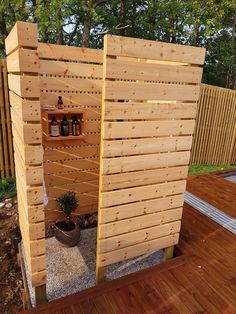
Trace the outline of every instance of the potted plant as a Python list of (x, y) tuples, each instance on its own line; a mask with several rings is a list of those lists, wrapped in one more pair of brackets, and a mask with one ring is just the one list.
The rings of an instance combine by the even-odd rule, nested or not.
[(56, 200), (59, 206), (60, 211), (65, 215), (66, 219), (66, 220), (61, 221), (57, 221), (54, 226), (54, 234), (57, 240), (66, 245), (70, 247), (74, 246), (78, 243), (80, 236), (80, 229), (79, 225), (74, 222), (71, 218), (71, 214), (75, 211), (78, 206), (78, 200), (74, 192), (68, 192), (63, 195), (57, 198)]

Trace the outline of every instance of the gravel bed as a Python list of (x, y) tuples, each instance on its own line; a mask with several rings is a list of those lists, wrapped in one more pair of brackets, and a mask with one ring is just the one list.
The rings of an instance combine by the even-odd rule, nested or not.
[[(97, 228), (89, 228), (81, 231), (81, 238), (77, 247), (69, 248), (64, 246), (53, 237), (46, 239), (47, 267), (47, 296), (48, 300), (52, 300), (86, 289), (95, 285), (96, 252), (96, 244)], [(108, 267), (107, 280), (111, 280), (152, 266), (161, 262), (163, 257), (163, 252), (161, 249), (160, 251), (114, 264)], [(28, 270), (26, 270), (27, 275), (27, 279), (30, 295), (32, 305), (35, 306), (35, 297), (34, 290), (30, 283)]]

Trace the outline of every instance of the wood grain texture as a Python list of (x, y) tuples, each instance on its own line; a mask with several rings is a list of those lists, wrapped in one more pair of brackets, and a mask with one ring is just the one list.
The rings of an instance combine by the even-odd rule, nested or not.
[[(197, 48), (109, 35), (104, 39), (103, 81), (101, 127), (101, 139), (99, 205), (97, 246), (97, 274), (106, 266), (119, 261), (154, 251), (161, 248), (172, 247), (178, 242), (178, 236), (182, 214), (183, 194), (186, 188), (187, 166), (189, 162), (198, 100), (202, 73), (202, 68), (193, 65), (203, 65), (205, 50)], [(173, 231), (169, 226), (175, 226)]]

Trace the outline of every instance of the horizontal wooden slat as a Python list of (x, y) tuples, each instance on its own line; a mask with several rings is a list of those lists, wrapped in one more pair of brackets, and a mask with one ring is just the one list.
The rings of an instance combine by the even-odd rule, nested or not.
[(183, 206), (184, 199), (183, 194), (178, 194), (180, 195), (175, 195), (167, 197), (160, 198), (142, 201), (140, 201), (133, 203), (106, 208), (101, 209), (101, 218), (100, 222), (103, 224), (110, 222), (121, 221), (119, 220), (135, 217), (149, 214), (179, 207)]
[(120, 119), (132, 119), (136, 120), (141, 119), (155, 120), (170, 119), (195, 118), (196, 114), (197, 104), (195, 103), (174, 103), (176, 102), (170, 103), (147, 103), (149, 102), (143, 103), (133, 102), (129, 103), (125, 102), (124, 103), (120, 102), (106, 102), (105, 105), (105, 117), (104, 115), (105, 120)]
[(13, 72), (11, 73), (18, 72), (25, 72), (38, 73), (39, 71), (39, 63), (37, 50), (26, 49), (24, 48), (19, 48), (7, 57), (7, 68), (8, 72)]
[(148, 83), (134, 82), (110, 81), (106, 81), (105, 92), (105, 99), (108, 100), (115, 99), (128, 100), (149, 100), (186, 101), (197, 101), (199, 96), (200, 88), (198, 85), (182, 85), (170, 84)]
[(204, 63), (205, 53), (205, 48), (192, 47), (186, 45), (172, 44), (161, 42), (146, 40), (138, 39), (134, 38), (117, 36), (111, 35), (107, 35), (106, 41), (107, 45), (107, 55), (111, 55), (129, 57), (148, 59), (156, 60), (169, 61), (179, 62), (202, 65)]
[(121, 261), (134, 257), (145, 254), (154, 252), (167, 247), (172, 246), (178, 243), (179, 235), (177, 232), (176, 234), (156, 239), (129, 247), (102, 254), (98, 254), (98, 257), (99, 267), (101, 267), (115, 263)]
[(99, 235), (100, 239), (106, 238), (113, 237), (120, 234), (131, 233), (134, 231), (154, 226), (161, 225), (174, 221), (177, 221), (181, 219), (183, 210), (181, 206), (180, 208), (171, 209), (164, 211), (159, 212), (131, 218), (115, 222), (108, 223), (100, 225), (100, 233)]
[[(77, 214), (85, 214), (85, 212), (82, 212), (82, 208), (92, 206), (96, 206), (97, 209), (98, 197), (98, 191), (94, 191), (96, 192), (82, 193), (76, 193), (76, 197), (78, 198), (79, 206), (78, 211), (77, 209)], [(56, 199), (59, 195), (60, 196), (66, 192), (58, 189), (58, 195), (54, 197), (49, 197), (49, 201), (46, 207), (45, 206), (45, 210), (54, 210), (58, 211), (58, 205), (56, 201)], [(80, 210), (81, 208), (81, 212)]]
[(29, 100), (23, 99), (16, 94), (11, 91), (10, 92), (9, 94), (10, 98), (10, 102), (13, 109), (21, 120), (25, 122), (30, 121), (41, 121), (41, 111), (40, 102), (38, 101)]
[(110, 191), (114, 189), (119, 189), (137, 186), (159, 183), (159, 182), (172, 181), (180, 179), (186, 179), (188, 171), (188, 166), (180, 166), (182, 167), (177, 167), (157, 169), (152, 170), (136, 171), (131, 172), (133, 173), (126, 172), (128, 173), (119, 173), (111, 175), (103, 175), (102, 178), (103, 185), (102, 186), (102, 191)]
[(102, 65), (88, 64), (79, 63), (71, 62), (56, 61), (48, 60), (40, 60), (40, 68), (39, 73), (42, 74), (54, 75), (67, 76), (76, 76), (80, 77), (97, 78), (101, 78), (102, 76)]
[[(141, 155), (125, 157), (110, 158), (106, 158), (101, 161), (103, 168), (103, 174), (108, 174), (128, 172), (140, 170), (145, 170), (159, 168), (175, 166), (186, 165), (189, 163), (190, 154), (189, 150), (184, 152), (175, 152), (156, 154)], [(129, 177), (132, 178), (132, 172)]]
[(18, 95), (24, 98), (37, 98), (40, 96), (39, 77), (35, 76), (26, 76), (28, 75), (23, 76), (14, 74), (10, 74), (9, 73), (8, 78), (9, 89)]
[[(50, 208), (46, 207), (45, 214), (46, 218), (45, 218), (47, 222), (51, 222), (52, 221), (54, 222), (58, 220), (62, 220), (64, 219), (64, 215), (60, 212), (57, 210), (55, 210), (56, 207), (53, 208), (55, 209)], [(90, 213), (94, 213), (97, 212), (98, 208), (98, 205), (96, 201), (94, 204), (92, 204), (81, 206), (81, 204), (77, 210), (76, 210), (74, 214), (77, 215), (82, 215)], [(52, 205), (52, 202), (51, 203)]]
[(39, 55), (40, 58), (54, 59), (63, 60), (74, 61), (91, 62), (98, 63), (102, 63), (103, 59), (103, 52), (102, 50), (86, 48), (75, 47), (71, 47), (62, 45), (49, 44), (43, 43), (39, 43), (38, 47)]
[(99, 145), (89, 146), (87, 146), (82, 144), (78, 147), (73, 147), (75, 146), (69, 147), (60, 147), (52, 149), (46, 149), (44, 152), (44, 161), (52, 161), (69, 159), (74, 158), (79, 158), (98, 157), (99, 155)]
[(64, 93), (60, 91), (53, 91), (47, 92), (45, 91), (40, 93), (40, 101), (42, 106), (50, 104), (56, 104), (58, 99), (58, 96), (62, 96), (64, 106), (67, 108), (67, 107), (72, 108), (82, 108), (80, 109), (96, 106), (100, 107), (101, 105), (101, 94), (81, 94), (69, 93), (71, 92)]
[(63, 91), (92, 92), (101, 92), (102, 85), (102, 81), (100, 80), (87, 79), (75, 78), (53, 77), (41, 77), (40, 80), (40, 89), (43, 90), (54, 90)]
[(11, 110), (11, 115), (13, 124), (16, 129), (19, 136), (24, 144), (40, 144), (42, 140), (42, 128), (41, 123), (26, 123), (22, 122), (17, 114), (14, 110), (14, 107), (12, 107)]
[(109, 157), (122, 156), (143, 154), (156, 153), (172, 151), (190, 150), (192, 142), (192, 136), (180, 136), (178, 137), (172, 137), (166, 138), (168, 137), (158, 138), (150, 138), (123, 140), (104, 140), (103, 145), (104, 146), (103, 157)]
[(63, 172), (77, 170), (88, 170), (88, 172), (93, 172), (93, 169), (98, 169), (99, 164), (99, 160), (97, 159), (86, 160), (82, 159), (78, 160), (71, 160), (55, 162), (50, 162), (44, 163), (44, 173), (46, 174), (50, 174)]
[(103, 138), (108, 139), (119, 138), (117, 139), (126, 138), (151, 137), (156, 136), (184, 135), (190, 135), (193, 133), (195, 121), (193, 120), (167, 120), (165, 121), (141, 121), (119, 122), (104, 122), (104, 133)]
[(77, 146), (81, 145), (82, 144), (92, 145), (96, 145), (100, 143), (100, 134), (98, 133), (94, 133), (92, 134), (84, 134), (82, 138), (80, 139), (68, 139), (66, 138), (59, 141), (47, 141), (43, 139), (43, 144), (44, 146), (49, 148), (58, 147)]
[(119, 205), (132, 202), (145, 200), (150, 199), (182, 193), (185, 191), (186, 185), (186, 180), (176, 181), (165, 183), (156, 184), (144, 186), (125, 189), (117, 190), (106, 192), (101, 192), (101, 208), (112, 206)]
[(179, 66), (147, 63), (145, 62), (136, 62), (121, 60), (107, 58), (106, 65), (106, 78), (132, 80), (157, 81), (166, 82), (197, 83), (201, 83), (202, 68), (190, 66)]
[(5, 41), (6, 54), (8, 55), (13, 51), (20, 46), (23, 47), (28, 47), (35, 48), (38, 46), (37, 33), (37, 24), (32, 23), (28, 23), (20, 21), (17, 21), (12, 29), (10, 33), (7, 37)]
[(24, 193), (21, 192), (20, 187), (21, 186), (17, 186), (19, 187), (17, 195), (18, 204), (19, 210), (24, 210), (27, 216), (27, 220), (29, 224), (37, 223), (39, 222), (43, 222), (45, 218), (45, 213), (44, 206), (42, 205), (36, 205), (30, 206), (26, 204), (26, 201), (24, 197), (23, 196)]
[(53, 198), (57, 197), (60, 195), (69, 191), (73, 191), (80, 194), (81, 193), (89, 192), (94, 191), (98, 191), (98, 179), (94, 180), (84, 182), (67, 184), (66, 185), (50, 187), (47, 188), (47, 196)]
[(53, 174), (47, 174), (44, 176), (45, 182), (47, 186), (59, 186), (64, 184), (68, 184), (81, 182), (86, 181), (86, 182), (94, 179), (98, 177), (99, 176), (98, 171), (98, 169), (94, 169), (90, 171), (86, 171), (71, 172), (69, 171), (65, 173)]
[(180, 230), (181, 221), (176, 221), (174, 222), (165, 224), (144, 229), (132, 232), (128, 234), (124, 234), (105, 239), (101, 239), (99, 242), (99, 250), (100, 254), (131, 246), (136, 244), (141, 243), (147, 242), (154, 239), (159, 238), (173, 234), (178, 233)]

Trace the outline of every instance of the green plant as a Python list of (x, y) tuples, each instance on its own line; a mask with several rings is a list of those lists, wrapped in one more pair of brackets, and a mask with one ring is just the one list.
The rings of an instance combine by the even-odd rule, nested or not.
[(60, 210), (67, 218), (69, 220), (71, 216), (72, 212), (74, 212), (78, 206), (78, 200), (76, 196), (75, 192), (68, 192), (63, 195), (57, 198), (56, 200), (59, 206)]
[(14, 177), (8, 177), (10, 178), (2, 179), (0, 181), (0, 201), (2, 201), (6, 199), (7, 198), (11, 198), (15, 196), (16, 194), (16, 182)]

